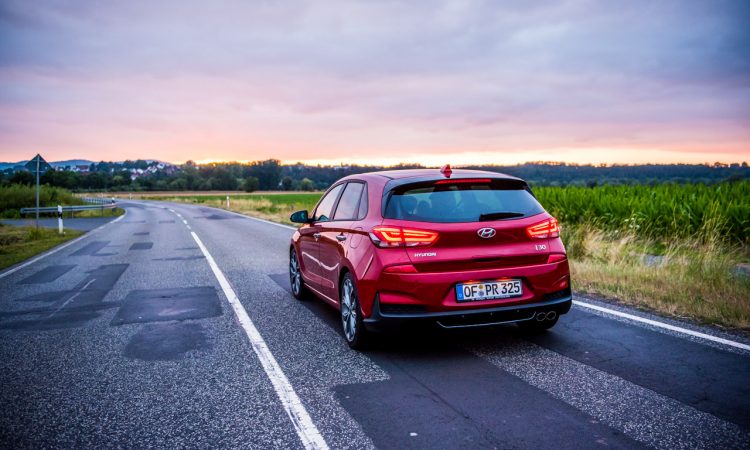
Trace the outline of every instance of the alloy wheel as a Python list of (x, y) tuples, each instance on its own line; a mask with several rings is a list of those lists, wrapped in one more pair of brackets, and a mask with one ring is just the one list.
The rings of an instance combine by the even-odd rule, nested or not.
[(358, 310), (353, 284), (349, 277), (345, 278), (342, 290), (341, 305), (341, 316), (344, 333), (347, 341), (351, 342), (355, 339), (357, 330), (357, 308)]

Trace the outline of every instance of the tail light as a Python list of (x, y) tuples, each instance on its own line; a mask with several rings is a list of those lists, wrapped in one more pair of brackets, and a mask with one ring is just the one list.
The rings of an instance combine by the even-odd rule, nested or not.
[(377, 226), (372, 229), (370, 237), (374, 244), (381, 248), (394, 247), (404, 247), (424, 246), (433, 244), (438, 239), (438, 232), (404, 228), (393, 226)]
[(557, 219), (551, 218), (542, 222), (528, 227), (526, 230), (527, 233), (530, 238), (536, 238), (541, 239), (554, 238), (559, 237), (559, 227)]

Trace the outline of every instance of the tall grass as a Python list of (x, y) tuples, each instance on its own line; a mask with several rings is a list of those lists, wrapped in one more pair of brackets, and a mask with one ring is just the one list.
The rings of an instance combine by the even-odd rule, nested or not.
[(645, 238), (632, 231), (614, 233), (604, 231), (592, 225), (566, 227), (563, 234), (571, 266), (573, 283), (575, 290), (615, 298), (622, 303), (647, 308), (671, 315), (690, 318), (704, 322), (739, 328), (750, 328), (750, 278), (737, 272), (737, 264), (747, 259), (741, 248), (715, 239), (706, 241), (703, 236), (663, 241)]
[(736, 243), (750, 244), (750, 181), (738, 181), (707, 186), (702, 184), (687, 185), (665, 184), (650, 186), (613, 186), (607, 185), (592, 187), (541, 187), (534, 189), (535, 194), (548, 211), (566, 225), (591, 224), (602, 231), (633, 232), (642, 237), (675, 238), (697, 238), (703, 241), (709, 241), (718, 238)]
[[(34, 207), (36, 203), (36, 187), (30, 186), (15, 184), (4, 186), (0, 186), (0, 217), (7, 218), (16, 218), (20, 217), (20, 208), (29, 207)], [(72, 205), (81, 203), (68, 190), (44, 185), (40, 189), (40, 206)]]

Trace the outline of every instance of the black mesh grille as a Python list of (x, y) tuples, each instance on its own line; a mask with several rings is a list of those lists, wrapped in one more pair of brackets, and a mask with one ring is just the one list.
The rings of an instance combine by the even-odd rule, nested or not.
[(386, 314), (404, 314), (423, 313), (427, 311), (425, 307), (421, 305), (395, 304), (388, 304), (380, 303), (380, 309), (381, 313)]
[(566, 288), (566, 289), (547, 294), (545, 294), (544, 299), (546, 301), (551, 301), (566, 298), (571, 296), (572, 295), (570, 287)]

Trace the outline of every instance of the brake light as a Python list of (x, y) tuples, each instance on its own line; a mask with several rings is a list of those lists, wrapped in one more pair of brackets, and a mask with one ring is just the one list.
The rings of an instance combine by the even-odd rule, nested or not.
[(557, 219), (551, 218), (542, 222), (528, 227), (526, 230), (527, 233), (530, 238), (536, 238), (541, 239), (554, 238), (559, 237), (559, 227)]
[(451, 174), (452, 174), (452, 170), (449, 164), (447, 164), (443, 166), (440, 171), (446, 178), (450, 178)]
[(454, 179), (450, 180), (449, 178), (445, 180), (440, 180), (435, 182), (435, 184), (456, 184), (471, 183), (475, 184), (482, 183), (489, 183), (492, 181), (489, 179)]
[(410, 247), (431, 245), (437, 240), (439, 233), (432, 231), (418, 230), (392, 226), (375, 226), (370, 234), (371, 239), (377, 246), (385, 248), (388, 247)]

